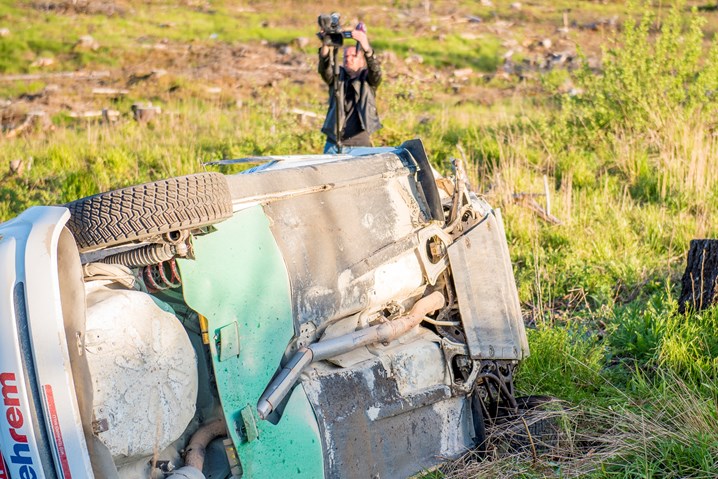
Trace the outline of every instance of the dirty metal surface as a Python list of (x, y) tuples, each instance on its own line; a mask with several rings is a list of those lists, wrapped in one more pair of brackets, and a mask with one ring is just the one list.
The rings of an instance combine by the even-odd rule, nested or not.
[[(407, 296), (422, 283), (423, 273), (414, 253), (417, 243), (416, 232), (430, 221), (429, 211), (416, 195), (412, 169), (404, 166), (395, 155), (386, 155), (379, 165), (377, 157), (367, 160), (361, 158), (322, 167), (321, 171), (299, 169), (307, 182), (313, 175), (324, 181), (338, 181), (350, 174), (363, 180), (337, 188), (269, 203), (264, 209), (271, 222), (271, 228), (286, 261), (292, 282), (293, 310), (299, 324), (314, 322), (318, 327), (370, 307), (381, 305), (400, 296)], [(298, 173), (293, 169), (281, 173)], [(325, 170), (329, 166), (335, 167), (332, 171)]]
[[(245, 478), (270, 478), (287, 477), (316, 479), (324, 476), (322, 453), (318, 427), (311, 407), (302, 388), (295, 388), (278, 423), (274, 425), (268, 421), (259, 421), (253, 408), (245, 409), (248, 405), (254, 405), (275, 372), (286, 347), (294, 333), (288, 276), (279, 250), (269, 228), (269, 220), (258, 206), (236, 213), (233, 218), (216, 225), (217, 232), (194, 239), (196, 261), (179, 260), (187, 304), (208, 319), (210, 343), (217, 386), (230, 433), (240, 459)], [(221, 341), (220, 331), (237, 322), (239, 356), (220, 356), (217, 341)]]
[(325, 456), (326, 478), (405, 478), (462, 454), (473, 445), (473, 425), (469, 402), (462, 396), (452, 398), (442, 353), (438, 343), (418, 337), (415, 341), (393, 348), (374, 348), (375, 359), (362, 362), (350, 368), (338, 369), (323, 363), (317, 363), (302, 383), (315, 410), (322, 434)]
[(493, 214), (489, 214), (486, 219), (455, 241), (448, 249), (449, 259), (468, 346), (472, 359), (494, 359), (521, 360), (528, 356), (528, 347), (515, 283), (501, 220)]
[(226, 177), (234, 205), (271, 202), (279, 198), (285, 198), (333, 189), (340, 189), (363, 183), (373, 182), (382, 177), (405, 176), (416, 171), (416, 164), (412, 162), (408, 163), (394, 153), (384, 153), (376, 155), (342, 159), (321, 164), (296, 165), (290, 168), (260, 170), (250, 174), (231, 175)]

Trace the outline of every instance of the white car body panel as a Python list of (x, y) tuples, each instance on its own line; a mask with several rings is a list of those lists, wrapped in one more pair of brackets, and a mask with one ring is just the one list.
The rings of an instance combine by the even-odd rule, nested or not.
[[(65, 207), (34, 207), (7, 224), (0, 232), (0, 263), (4, 266), (0, 274), (0, 324), (3, 330), (19, 338), (18, 325), (23, 322), (17, 316), (14, 296), (24, 290), (24, 299), (29, 336), (28, 345), (32, 352), (32, 369), (23, 371), (21, 340), (16, 341), (14, 351), (3, 347), (0, 353), (0, 371), (4, 374), (13, 374), (17, 379), (18, 398), (23, 416), (29, 422), (33, 418), (30, 394), (22, 377), (28, 375), (28, 381), (35, 381), (36, 390), (42, 405), (42, 426), (51, 448), (56, 476), (66, 479), (75, 478), (94, 478), (90, 462), (81, 422), (70, 365), (61, 306), (57, 250), (60, 235), (70, 215)], [(10, 420), (0, 421), (0, 450), (5, 458), (10, 477), (14, 479), (24, 477), (47, 477), (42, 470), (40, 452), (37, 447), (38, 435), (27, 423), (22, 432), (27, 434), (27, 443), (35, 474), (30, 473), (28, 464), (22, 464), (14, 453), (19, 442), (14, 438)], [(7, 389), (3, 389), (4, 407), (7, 408)]]

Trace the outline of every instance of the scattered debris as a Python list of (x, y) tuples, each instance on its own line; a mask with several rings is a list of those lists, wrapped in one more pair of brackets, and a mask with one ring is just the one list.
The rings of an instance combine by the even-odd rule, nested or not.
[(125, 95), (130, 92), (125, 89), (120, 89), (105, 87), (98, 87), (92, 89), (92, 95), (111, 96), (120, 96)]
[(135, 73), (131, 74), (127, 82), (128, 87), (144, 81), (148, 80), (152, 78), (158, 78), (167, 74), (166, 70), (162, 69), (154, 69), (147, 73)]
[(74, 45), (73, 49), (77, 51), (97, 51), (100, 47), (99, 43), (90, 35), (82, 35), (79, 39), (75, 45)]
[(456, 78), (461, 79), (465, 79), (471, 76), (473, 72), (472, 68), (468, 67), (466, 68), (458, 69), (453, 71), (453, 76)]
[(63, 72), (43, 73), (29, 74), (7, 75), (0, 75), (0, 81), (29, 81), (53, 78), (63, 78), (86, 79), (90, 80), (109, 77), (110, 73), (106, 71), (85, 72), (80, 71), (76, 72)]
[(81, 119), (85, 119), (102, 118), (105, 122), (109, 123), (113, 123), (117, 121), (120, 116), (120, 112), (115, 110), (107, 109), (103, 109), (101, 110), (95, 110), (80, 112), (72, 112), (68, 115), (72, 118)]
[(310, 41), (307, 37), (299, 37), (294, 40), (294, 42), (299, 49), (303, 49), (307, 47), (309, 45)]
[(560, 225), (563, 223), (559, 219), (551, 214), (532, 197), (537, 196), (543, 196), (543, 194), (518, 193), (513, 195), (513, 198), (516, 203), (525, 207), (531, 210), (539, 216), (542, 220), (555, 225)]
[(27, 113), (25, 120), (18, 126), (9, 130), (5, 135), (6, 138), (12, 138), (16, 137), (40, 123), (48, 127), (49, 121), (45, 112), (41, 110), (34, 110)]
[(510, 8), (516, 10), (521, 10), (522, 6), (523, 5), (519, 2), (515, 2), (510, 4)]
[(0, 37), (8, 37), (10, 34), (10, 30), (7, 28), (3, 28), (0, 28)]
[(144, 44), (143, 43), (142, 48), (148, 49), (159, 50), (167, 50), (169, 46), (165, 43), (157, 42), (159, 43), (149, 44)]
[(279, 46), (277, 50), (280, 55), (291, 55), (293, 52), (291, 45), (283, 44)]
[(558, 28), (556, 31), (564, 36), (568, 35), (569, 31), (570, 31), (568, 17), (568, 12), (564, 10), (563, 15), (563, 27)]
[(146, 103), (137, 103), (133, 104), (131, 108), (133, 113), (134, 119), (141, 123), (146, 123), (152, 120), (153, 118), (161, 113), (161, 108), (158, 106), (153, 106), (150, 101)]
[(300, 124), (306, 124), (312, 120), (319, 119), (320, 117), (319, 115), (311, 111), (308, 111), (297, 108), (290, 109), (290, 113), (297, 115)]
[(205, 88), (205, 91), (210, 94), (215, 95), (220, 94), (222, 90), (221, 87), (211, 86), (209, 86)]
[[(32, 167), (33, 161), (33, 157), (28, 157), (28, 160), (17, 159), (9, 161), (9, 169), (4, 175), (0, 177), (0, 184), (4, 183), (5, 181), (14, 176), (22, 176), (25, 171), (30, 171)], [(2, 239), (1, 235), (0, 239)]]
[(18, 96), (18, 100), (29, 101), (27, 102), (32, 102), (41, 98), (44, 96), (44, 91), (41, 91), (37, 93), (31, 93), (27, 92), (23, 93)]
[(480, 17), (476, 16), (468, 16), (467, 19), (469, 23), (482, 23), (483, 20)]
[(113, 0), (94, 1), (86, 0), (44, 0), (40, 1), (27, 2), (31, 7), (44, 11), (65, 14), (103, 15), (110, 17), (117, 15), (123, 15), (127, 13), (127, 7), (120, 2)]
[(37, 67), (41, 68), (53, 65), (55, 62), (53, 58), (49, 57), (39, 57), (29, 66), (33, 67)]
[(10, 173), (16, 175), (20, 176), (24, 172), (25, 166), (24, 161), (20, 159), (15, 159), (17, 160), (11, 160), (9, 165), (10, 167)]

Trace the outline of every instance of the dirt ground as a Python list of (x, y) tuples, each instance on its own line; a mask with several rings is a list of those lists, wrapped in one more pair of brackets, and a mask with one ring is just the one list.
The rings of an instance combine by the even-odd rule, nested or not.
[[(287, 43), (274, 43), (262, 40), (246, 42), (180, 42), (140, 35), (129, 40), (120, 67), (65, 72), (37, 70), (30, 75), (0, 75), (0, 87), (20, 82), (34, 82), (44, 85), (35, 92), (0, 98), (0, 120), (6, 134), (18, 128), (34, 113), (39, 118), (51, 118), (60, 112), (71, 116), (98, 115), (104, 109), (112, 110), (119, 98), (168, 100), (182, 94), (212, 97), (221, 93), (240, 101), (269, 91), (284, 80), (321, 91), (321, 83), (316, 71), (316, 38), (298, 37)], [(621, 25), (617, 17), (572, 12), (570, 17), (554, 7), (543, 6), (541, 18), (528, 11), (517, 11), (515, 20), (499, 17), (482, 19), (470, 14), (470, 9), (440, 4), (428, 13), (421, 2), (403, 2), (418, 5), (403, 6), (398, 2), (400, 8), (362, 7), (357, 10), (357, 18), (380, 18), (386, 27), (417, 37), (441, 38), (450, 32), (468, 40), (485, 37), (497, 38), (500, 43), (497, 71), (484, 72), (462, 66), (437, 68), (424, 64), (419, 54), (378, 51), (388, 81), (409, 80), (416, 84), (440, 87), (434, 89), (435, 95), (459, 96), (459, 100), (489, 104), (511, 94), (526, 80), (535, 80), (540, 73), (557, 68), (574, 68), (578, 65), (577, 48), (578, 44), (592, 66), (600, 66), (600, 44)], [(60, 1), (35, 3), (35, 7), (56, 15), (130, 15), (136, 6), (122, 2)], [(274, 9), (272, 3), (253, 3), (240, 9), (260, 14)], [(290, 27), (307, 21), (307, 13), (288, 15), (286, 22)], [(205, 10), (213, 8), (207, 2), (184, 2), (186, 8)], [(489, 84), (496, 78), (506, 80), (499, 86)]]

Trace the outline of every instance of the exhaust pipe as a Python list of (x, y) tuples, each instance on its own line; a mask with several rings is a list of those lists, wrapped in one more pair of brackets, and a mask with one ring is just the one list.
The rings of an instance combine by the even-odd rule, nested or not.
[(409, 313), (392, 321), (312, 344), (307, 347), (301, 348), (296, 352), (282, 370), (269, 384), (260, 398), (257, 405), (257, 413), (261, 419), (266, 420), (279, 403), (283, 400), (299, 378), (304, 369), (311, 363), (333, 357), (356, 349), (360, 347), (379, 342), (388, 342), (404, 334), (422, 321), (425, 316), (445, 306), (445, 298), (440, 292), (436, 291), (416, 302)]
[(227, 435), (227, 428), (224, 419), (218, 419), (202, 426), (194, 433), (186, 449), (185, 458), (185, 465), (175, 471), (166, 479), (206, 479), (202, 471), (207, 447), (211, 441), (218, 437), (222, 437)]

